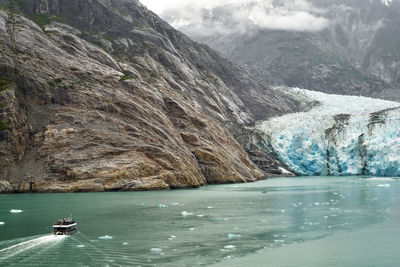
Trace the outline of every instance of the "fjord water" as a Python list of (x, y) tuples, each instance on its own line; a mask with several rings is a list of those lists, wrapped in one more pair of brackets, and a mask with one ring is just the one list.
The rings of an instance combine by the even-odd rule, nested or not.
[[(397, 238), (400, 232), (398, 225), (400, 214), (400, 181), (396, 178), (360, 177), (303, 177), (299, 178), (277, 178), (250, 184), (208, 186), (200, 189), (156, 192), (121, 192), (65, 194), (28, 194), (0, 195), (0, 227), (0, 266), (176, 266), (210, 265), (227, 266), (398, 266), (400, 245)], [(68, 237), (58, 237), (51, 235), (54, 220), (70, 214), (78, 221), (79, 233)], [(10, 213), (11, 209), (23, 211)]]

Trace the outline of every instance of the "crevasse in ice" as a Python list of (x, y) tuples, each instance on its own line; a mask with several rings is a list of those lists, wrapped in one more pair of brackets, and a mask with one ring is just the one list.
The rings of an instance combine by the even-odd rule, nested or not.
[(332, 95), (295, 88), (276, 88), (302, 101), (306, 100), (310, 103), (317, 100), (319, 103), (307, 111), (295, 113), (273, 118), (258, 124), (255, 128), (262, 136), (261, 140), (255, 141), (256, 145), (265, 149), (272, 149), (274, 153), (296, 173), (302, 175), (363, 175), (400, 176), (400, 107), (400, 103), (363, 97), (354, 96)]

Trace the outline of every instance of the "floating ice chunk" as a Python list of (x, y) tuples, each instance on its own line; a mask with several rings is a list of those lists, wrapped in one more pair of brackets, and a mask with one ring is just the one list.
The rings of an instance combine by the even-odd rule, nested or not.
[(392, 186), (389, 184), (378, 184), (378, 187), (388, 188)]
[(193, 215), (193, 213), (190, 213), (186, 211), (182, 211), (184, 212), (181, 212), (181, 215), (184, 217)]
[(170, 205), (175, 205), (173, 206), (179, 205), (181, 205), (177, 202), (173, 202), (175, 203), (170, 203)]
[(234, 250), (237, 248), (233, 245), (228, 245), (224, 246), (224, 249)]
[(82, 248), (87, 247), (85, 245), (81, 244), (82, 245), (77, 245), (77, 248)]
[(196, 216), (198, 217), (204, 217), (204, 215), (200, 214), (198, 215)]
[(128, 242), (123, 242), (122, 245), (128, 245)]
[(108, 235), (104, 235), (106, 236), (102, 236), (98, 237), (98, 239), (107, 240), (113, 239), (113, 237)]
[(241, 235), (237, 234), (228, 234), (227, 237), (229, 239), (234, 239), (241, 238)]
[(319, 206), (321, 204), (319, 202), (315, 202), (314, 204), (315, 206)]
[(159, 204), (158, 207), (161, 208), (167, 208), (167, 205), (163, 204)]
[(286, 240), (281, 240), (275, 239), (274, 242), (277, 243), (284, 243), (285, 241)]
[(191, 227), (193, 228), (188, 229), (191, 231), (192, 231), (196, 228)]
[(175, 235), (171, 235), (169, 239), (168, 237), (168, 240), (172, 240), (176, 239), (176, 236)]
[(328, 216), (324, 216), (325, 219), (328, 219)]
[(5, 223), (4, 222), (0, 222), (0, 225), (4, 225)]
[(19, 209), (11, 209), (10, 212), (11, 213), (17, 214), (18, 213), (22, 213), (23, 211)]
[(206, 207), (209, 209), (213, 209), (215, 207), (211, 206)]
[(153, 253), (161, 253), (162, 251), (162, 249), (160, 248), (152, 248), (149, 250)]
[(285, 213), (287, 211), (283, 209), (282, 208), (281, 213)]

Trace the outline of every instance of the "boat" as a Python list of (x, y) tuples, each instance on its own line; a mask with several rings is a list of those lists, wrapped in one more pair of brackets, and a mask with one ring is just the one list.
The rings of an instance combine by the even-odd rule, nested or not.
[(58, 219), (53, 225), (54, 234), (57, 235), (71, 235), (77, 232), (78, 231), (77, 224), (71, 217), (69, 218)]

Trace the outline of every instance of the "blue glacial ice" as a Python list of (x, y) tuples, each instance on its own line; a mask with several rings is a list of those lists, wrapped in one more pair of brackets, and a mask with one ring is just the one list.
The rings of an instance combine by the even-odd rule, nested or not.
[(281, 87), (276, 89), (284, 92), (304, 102), (313, 103), (318, 103), (304, 112), (295, 113), (269, 119), (256, 125), (255, 129), (262, 138), (252, 140), (255, 144), (264, 149), (273, 150), (280, 160), (290, 167), (293, 171), (300, 175), (366, 175), (389, 176), (400, 176), (400, 103), (364, 97), (336, 95), (332, 95), (295, 88), (285, 88)]

